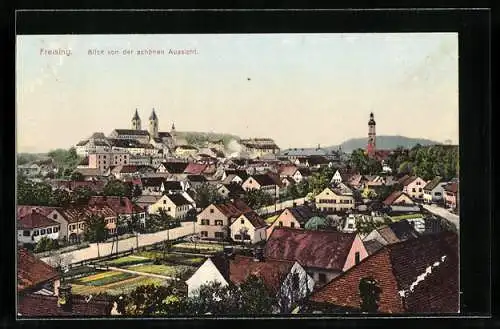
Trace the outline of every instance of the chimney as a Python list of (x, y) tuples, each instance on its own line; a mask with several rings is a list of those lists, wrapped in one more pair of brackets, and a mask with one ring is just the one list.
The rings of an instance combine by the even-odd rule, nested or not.
[(69, 284), (61, 284), (58, 289), (59, 292), (58, 297), (58, 307), (61, 307), (64, 311), (71, 312), (72, 308), (72, 302), (71, 285)]
[(254, 250), (254, 261), (259, 262), (264, 261), (264, 252), (262, 247), (256, 247)]

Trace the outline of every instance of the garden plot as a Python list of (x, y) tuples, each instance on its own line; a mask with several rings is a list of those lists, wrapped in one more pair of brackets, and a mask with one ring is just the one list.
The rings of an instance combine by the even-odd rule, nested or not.
[(139, 265), (134, 265), (123, 268), (125, 269), (138, 272), (154, 274), (163, 275), (163, 276), (179, 278), (179, 279), (184, 280), (190, 276), (196, 271), (196, 267), (183, 265), (166, 265), (162, 264), (158, 265), (152, 264), (143, 264)]
[(128, 256), (117, 258), (109, 261), (105, 261), (101, 263), (104, 265), (113, 266), (119, 267), (131, 265), (144, 263), (152, 261), (152, 259), (145, 257), (136, 256), (130, 255), (132, 256)]
[(214, 252), (218, 252), (223, 251), (224, 246), (222, 244), (200, 243), (195, 243), (188, 242), (184, 243), (179, 243), (174, 245), (173, 248), (174, 250), (178, 249), (179, 250), (189, 250), (193, 251), (198, 250), (203, 251)]

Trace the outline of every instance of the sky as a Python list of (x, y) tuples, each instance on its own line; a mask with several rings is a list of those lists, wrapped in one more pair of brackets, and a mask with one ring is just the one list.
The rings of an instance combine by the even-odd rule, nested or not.
[[(456, 33), (397, 33), (393, 34), (209, 34), (195, 35), (30, 35), (16, 36), (16, 111), (18, 152), (45, 152), (57, 148), (68, 148), (95, 132), (111, 133), (113, 129), (130, 129), (132, 117), (137, 107), (143, 128), (147, 130), (147, 121), (154, 107), (159, 119), (159, 131), (169, 131), (173, 122), (178, 131), (197, 131), (235, 134), (243, 138), (272, 137), (281, 148), (337, 145), (348, 139), (367, 136), (369, 113), (374, 112), (378, 135), (397, 135), (458, 143), (458, 37)], [(138, 49), (164, 50), (164, 55), (137, 54)], [(168, 51), (192, 49), (192, 54), (173, 55)], [(105, 55), (89, 55), (90, 49), (105, 50)], [(52, 54), (47, 51), (64, 49), (66, 54)], [(118, 50), (116, 55), (107, 54), (108, 50)], [(123, 54), (123, 50), (131, 50), (131, 54)]]

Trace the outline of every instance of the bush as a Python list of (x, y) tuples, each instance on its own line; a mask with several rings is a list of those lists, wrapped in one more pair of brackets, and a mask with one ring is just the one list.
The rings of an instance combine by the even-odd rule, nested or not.
[(59, 248), (59, 245), (58, 240), (54, 240), (46, 237), (42, 237), (38, 243), (36, 245), (33, 252), (38, 253), (53, 250)]

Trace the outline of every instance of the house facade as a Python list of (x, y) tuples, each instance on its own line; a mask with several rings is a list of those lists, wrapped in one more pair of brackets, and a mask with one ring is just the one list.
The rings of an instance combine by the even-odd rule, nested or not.
[(37, 212), (34, 212), (19, 218), (17, 223), (18, 237), (18, 241), (22, 243), (28, 243), (32, 244), (38, 242), (44, 237), (54, 240), (59, 239), (59, 235), (60, 225), (59, 223)]
[(416, 176), (412, 176), (403, 182), (403, 192), (409, 195), (411, 198), (419, 200), (423, 200), (424, 198), (424, 192), (423, 190), (426, 184), (428, 183), (421, 178)]
[(285, 228), (276, 228), (268, 239), (265, 248), (265, 257), (275, 259), (294, 260), (301, 264), (315, 281), (318, 286), (323, 285), (330, 281), (341, 273), (346, 271), (368, 256), (368, 254), (359, 235), (352, 233), (344, 233), (333, 231), (314, 231)]
[(176, 219), (182, 220), (186, 218), (189, 210), (194, 208), (189, 200), (184, 197), (180, 192), (176, 194), (170, 194), (164, 195), (155, 203), (149, 206), (148, 211), (151, 214), (158, 214), (160, 209), (164, 209), (168, 215)]
[(111, 166), (130, 165), (130, 154), (126, 152), (95, 152), (97, 153), (92, 153), (88, 155), (88, 168), (93, 169), (99, 169), (101, 173), (106, 172)]
[(307, 205), (302, 205), (302, 206), (287, 208), (280, 213), (279, 215), (267, 229), (267, 238), (271, 235), (273, 230), (278, 227), (303, 228), (307, 222), (313, 215), (312, 211)]
[(255, 190), (259, 190), (263, 191), (267, 193), (275, 198), (279, 197), (279, 187), (276, 183), (276, 181), (267, 174), (254, 174), (256, 175), (249, 176), (242, 184), (243, 189), (246, 191)]
[(454, 182), (448, 184), (443, 187), (444, 189), (445, 195), (444, 193), (445, 200), (445, 204), (447, 207), (452, 209), (456, 209), (457, 205), (458, 187), (458, 183)]
[(255, 244), (266, 240), (266, 230), (267, 226), (264, 220), (254, 212), (248, 212), (241, 215), (230, 225), (230, 231), (231, 237), (233, 241), (247, 243)]
[(326, 188), (315, 197), (316, 208), (323, 212), (344, 212), (351, 209), (355, 209), (355, 202), (354, 198), (352, 194), (342, 194), (337, 192), (330, 188)]
[(230, 226), (234, 220), (242, 214), (253, 210), (240, 200), (234, 200), (236, 201), (222, 204), (212, 204), (208, 206), (197, 215), (197, 222), (195, 228), (196, 233), (203, 239), (215, 239), (222, 240), (228, 238), (230, 235)]
[(427, 184), (424, 188), (424, 202), (429, 203), (435, 203), (442, 202), (444, 199), (445, 192), (444, 190), (444, 186), (448, 183), (444, 182), (441, 182), (436, 179)]

